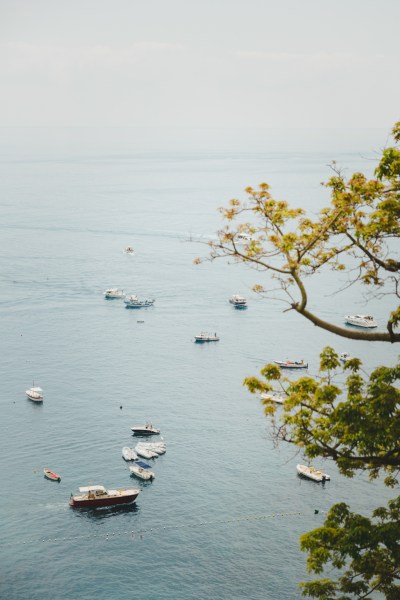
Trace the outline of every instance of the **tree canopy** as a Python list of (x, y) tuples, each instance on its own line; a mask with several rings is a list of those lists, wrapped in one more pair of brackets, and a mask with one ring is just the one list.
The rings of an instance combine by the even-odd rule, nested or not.
[(333, 175), (324, 185), (330, 192), (331, 200), (330, 205), (322, 209), (316, 219), (307, 216), (302, 208), (291, 208), (287, 202), (273, 199), (268, 183), (261, 183), (256, 190), (249, 186), (245, 191), (248, 197), (247, 201), (232, 199), (227, 207), (220, 209), (227, 224), (218, 234), (218, 240), (210, 242), (211, 249), (210, 258), (231, 257), (262, 272), (268, 272), (276, 282), (277, 288), (267, 290), (264, 285), (256, 284), (253, 290), (267, 295), (276, 294), (278, 288), (286, 298), (290, 309), (295, 311), (316, 325), (343, 337), (369, 341), (400, 342), (400, 333), (395, 330), (400, 321), (400, 305), (387, 316), (385, 331), (361, 331), (338, 326), (324, 320), (308, 309), (309, 300), (306, 285), (307, 278), (326, 268), (350, 273), (351, 283), (361, 282), (376, 294), (392, 294), (400, 300), (399, 259), (400, 210), (400, 121), (392, 130), (395, 145), (383, 150), (373, 179), (368, 179), (363, 173), (354, 173), (348, 180), (334, 162), (332, 166)]
[[(307, 278), (328, 267), (334, 271), (348, 270), (352, 283), (362, 282), (374, 294), (391, 294), (396, 301), (400, 298), (399, 277), (400, 191), (400, 122), (393, 127), (394, 145), (383, 150), (373, 180), (358, 172), (347, 180), (336, 164), (332, 165), (333, 175), (325, 185), (330, 191), (331, 203), (314, 219), (307, 217), (303, 209), (290, 207), (287, 202), (273, 199), (265, 182), (256, 190), (247, 187), (248, 201), (244, 202), (234, 199), (221, 211), (228, 224), (218, 235), (218, 240), (211, 243), (210, 259), (231, 257), (273, 277), (277, 285), (272, 293), (281, 292), (289, 304), (288, 309), (295, 311), (316, 325), (344, 337), (368, 341), (399, 342), (400, 306), (388, 313), (385, 331), (362, 331), (338, 326), (323, 320), (308, 309)], [(281, 411), (266, 394), (263, 400), (265, 414), (270, 417), (275, 441), (297, 445), (309, 460), (320, 457), (334, 460), (341, 474), (349, 478), (362, 470), (373, 480), (383, 474), (386, 487), (397, 488), (400, 465), (400, 363), (392, 367), (378, 366), (366, 377), (359, 358), (349, 359), (342, 368), (338, 355), (329, 346), (320, 354), (320, 371), (317, 379), (306, 375), (295, 381), (286, 378), (277, 365), (266, 364), (258, 376), (247, 376), (243, 384), (256, 395), (277, 388), (287, 394)], [(371, 598), (377, 593), (389, 600), (400, 599), (400, 495), (383, 507), (377, 507), (369, 517), (353, 513), (345, 503), (336, 504), (329, 510), (324, 525), (300, 537), (300, 547), (308, 553), (308, 570), (323, 577), (301, 584), (304, 596), (328, 600), (347, 600)], [(253, 288), (268, 297), (272, 291), (258, 284)], [(337, 376), (347, 374), (344, 384)]]

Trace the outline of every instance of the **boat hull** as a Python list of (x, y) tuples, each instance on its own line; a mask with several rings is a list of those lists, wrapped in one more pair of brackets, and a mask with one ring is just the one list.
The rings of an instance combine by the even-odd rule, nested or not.
[(43, 396), (34, 396), (27, 393), (26, 395), (28, 399), (34, 402), (41, 403), (43, 402)]
[(69, 503), (71, 507), (76, 508), (96, 508), (105, 507), (128, 504), (132, 504), (136, 499), (139, 494), (139, 492), (130, 495), (101, 498), (96, 498), (92, 499), (86, 498), (81, 499), (75, 496), (71, 496)]
[(301, 362), (296, 363), (295, 361), (291, 362), (278, 361), (274, 361), (274, 363), (278, 365), (280, 368), (289, 369), (307, 369), (308, 367), (308, 363), (299, 363)]

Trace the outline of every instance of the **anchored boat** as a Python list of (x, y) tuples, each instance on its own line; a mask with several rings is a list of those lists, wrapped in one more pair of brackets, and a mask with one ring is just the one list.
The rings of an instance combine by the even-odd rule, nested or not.
[(33, 381), (33, 386), (27, 390), (26, 391), (27, 398), (35, 402), (43, 402), (44, 397), (43, 394), (43, 389), (40, 387), (35, 387)]
[(345, 315), (345, 322), (346, 324), (363, 328), (375, 328), (379, 325), (377, 323), (371, 315)]
[(308, 368), (308, 364), (304, 360), (298, 361), (285, 360), (285, 361), (274, 360), (273, 362), (282, 368), (295, 369), (301, 369)]
[(135, 488), (121, 489), (113, 489), (107, 490), (103, 485), (92, 485), (94, 486), (80, 487), (79, 490), (79, 495), (71, 495), (69, 503), (71, 507), (78, 508), (93, 508), (118, 505), (129, 504), (133, 503), (136, 499), (140, 492), (140, 490)]
[(61, 481), (61, 477), (57, 473), (52, 471), (47, 468), (45, 468), (43, 469), (45, 478), (49, 479), (50, 480), (59, 482)]
[(299, 464), (297, 464), (297, 470), (298, 474), (305, 477), (313, 480), (319, 482), (323, 482), (327, 480), (330, 480), (330, 476), (322, 471), (313, 467)]

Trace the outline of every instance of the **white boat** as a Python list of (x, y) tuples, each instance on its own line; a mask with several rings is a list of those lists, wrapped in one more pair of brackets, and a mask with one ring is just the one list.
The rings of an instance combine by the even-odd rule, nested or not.
[(145, 463), (141, 461), (138, 461), (129, 467), (130, 472), (137, 477), (143, 480), (151, 480), (155, 478), (155, 473), (151, 470), (150, 466)]
[(126, 306), (124, 307), (128, 308), (132, 308), (137, 309), (145, 307), (153, 306), (155, 299), (145, 298), (141, 300), (135, 295), (129, 295), (124, 301)]
[(43, 402), (44, 397), (43, 393), (43, 389), (39, 387), (35, 387), (33, 382), (33, 386), (27, 390), (26, 391), (27, 398), (35, 402)]
[(327, 480), (330, 480), (330, 476), (321, 470), (317, 469), (313, 467), (299, 464), (297, 464), (297, 470), (298, 474), (318, 482), (323, 482)]
[(138, 443), (135, 448), (138, 449), (136, 448), (147, 450), (158, 455), (163, 455), (166, 451), (166, 445), (162, 443)]
[(220, 340), (219, 336), (217, 336), (217, 333), (212, 334), (203, 331), (200, 334), (195, 336), (194, 339), (196, 343), (211, 342), (215, 342)]
[(117, 288), (108, 288), (104, 293), (104, 297), (107, 299), (112, 299), (121, 298), (125, 297), (125, 293), (121, 290)]
[(139, 445), (136, 445), (134, 449), (138, 456), (149, 459), (158, 457), (158, 454), (152, 450), (142, 447), (138, 444)]
[(134, 435), (147, 436), (160, 434), (160, 429), (153, 427), (152, 423), (149, 422), (144, 425), (131, 427), (131, 429)]
[(137, 460), (138, 456), (134, 449), (129, 447), (123, 447), (122, 450), (122, 457), (127, 461)]
[(247, 306), (247, 299), (244, 297), (238, 294), (234, 294), (229, 300), (229, 302), (235, 306), (235, 308), (246, 308)]
[(288, 397), (286, 393), (281, 391), (276, 391), (272, 390), (269, 392), (265, 392), (260, 394), (260, 396), (262, 400), (266, 400), (274, 402), (278, 404), (283, 404), (284, 402), (287, 398)]
[(339, 357), (339, 360), (343, 362), (346, 362), (352, 358), (350, 354), (347, 352), (342, 352)]
[(274, 360), (273, 362), (282, 368), (295, 369), (301, 369), (308, 368), (308, 364), (304, 360), (298, 361), (285, 360), (285, 361)]
[(363, 328), (374, 328), (378, 326), (377, 323), (371, 315), (345, 315), (345, 323), (351, 325)]
[(127, 246), (124, 250), (125, 253), (128, 254), (133, 254), (134, 252), (134, 248), (131, 246)]

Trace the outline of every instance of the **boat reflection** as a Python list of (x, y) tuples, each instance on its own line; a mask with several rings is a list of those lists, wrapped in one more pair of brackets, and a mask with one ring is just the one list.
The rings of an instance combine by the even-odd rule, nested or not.
[(109, 507), (85, 508), (79, 508), (79, 510), (74, 511), (74, 514), (86, 520), (99, 521), (112, 517), (116, 515), (129, 514), (133, 514), (139, 511), (139, 508), (135, 503), (133, 504), (118, 505)]

